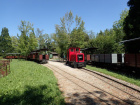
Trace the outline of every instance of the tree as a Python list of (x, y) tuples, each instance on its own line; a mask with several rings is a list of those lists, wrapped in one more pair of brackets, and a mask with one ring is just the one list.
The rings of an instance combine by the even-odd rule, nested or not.
[(37, 27), (36, 36), (38, 41), (38, 45), (39, 49), (41, 49), (45, 47), (45, 35), (43, 34), (43, 30), (41, 30), (38, 28)]
[(115, 36), (116, 42), (119, 42), (123, 40), (125, 36), (125, 34), (123, 28), (123, 23), (125, 19), (128, 15), (128, 11), (129, 12), (126, 8), (125, 11), (124, 9), (120, 15), (120, 19), (119, 20), (114, 22), (113, 27), (114, 32), (115, 30)]
[(33, 24), (29, 23), (31, 22), (21, 21), (21, 26), (20, 24), (19, 29), (21, 33), (21, 34), (22, 35), (18, 36), (19, 40), (18, 45), (18, 50), (22, 55), (27, 56), (31, 51), (35, 50), (38, 44), (37, 45), (37, 40), (35, 36), (34, 31)]
[(61, 55), (67, 54), (66, 53), (67, 49), (69, 46), (71, 42), (70, 37), (71, 30), (71, 26), (73, 22), (73, 15), (71, 11), (68, 13), (68, 12), (61, 18), (59, 19), (61, 20), (60, 25), (56, 25), (55, 28), (56, 32), (55, 35), (54, 33), (52, 37), (56, 45), (56, 51)]
[(140, 37), (140, 33), (139, 35), (140, 29), (140, 0), (130, 0), (128, 1), (128, 5), (130, 8), (129, 13), (124, 22), (124, 30), (126, 34), (126, 37), (123, 39), (127, 39), (128, 41), (128, 39)]
[(13, 52), (17, 53), (18, 51), (18, 38), (16, 36), (12, 36), (11, 38), (12, 44)]
[[(89, 39), (84, 42), (88, 44), (85, 44), (85, 48), (88, 48), (95, 47), (95, 33), (92, 31), (88, 31), (90, 32), (86, 32), (88, 36), (87, 39)], [(86, 37), (85, 36), (85, 38), (86, 38)]]
[[(140, 0), (129, 0), (128, 3), (127, 3), (130, 8), (129, 13), (124, 22), (124, 32), (126, 33), (126, 37), (125, 35), (124, 40), (126, 40), (140, 37), (140, 33), (139, 35), (140, 31)], [(126, 52), (133, 53), (139, 52), (140, 49), (136, 46), (140, 45), (139, 42), (135, 42), (137, 43), (125, 43)]]
[[(65, 14), (66, 15), (62, 17), (64, 18), (60, 18), (61, 22), (60, 25), (56, 25), (55, 27), (56, 31), (56, 33), (52, 35), (54, 36), (52, 37), (54, 41), (56, 47), (56, 51), (61, 55), (66, 54), (67, 49), (70, 47), (78, 47), (85, 48), (83, 47), (87, 46), (87, 40), (89, 40), (88, 34), (85, 31), (84, 24), (85, 24), (83, 20), (80, 19), (82, 18), (77, 16), (76, 15), (75, 20), (74, 22), (74, 17), (71, 11), (70, 12)], [(72, 24), (75, 23), (75, 25)], [(71, 27), (72, 25), (73, 27), (73, 28)]]
[(113, 49), (114, 41), (114, 37), (112, 33), (112, 29), (108, 30), (106, 29), (104, 32), (100, 31), (100, 33), (98, 33), (95, 40), (93, 40), (94, 42), (94, 47), (97, 47), (98, 49), (96, 53), (113, 53), (114, 52)]
[(69, 41), (68, 37), (69, 37), (67, 33), (64, 31), (63, 27), (61, 27), (57, 25), (56, 26), (56, 33), (52, 35), (54, 36), (52, 37), (54, 40), (56, 44), (56, 50), (60, 55), (65, 54), (66, 54), (66, 51), (68, 47), (68, 43)]
[(48, 52), (54, 51), (54, 48), (53, 48), (51, 36), (47, 34), (44, 34), (45, 38), (45, 42), (46, 40), (45, 45), (48, 49)]
[(3, 29), (2, 27), (2, 30), (0, 38), (0, 55), (1, 55), (5, 56), (7, 52), (8, 53), (11, 53), (12, 51), (11, 37), (9, 35), (8, 28), (4, 27)]
[(29, 50), (28, 48), (29, 52), (30, 52), (36, 49), (38, 45), (37, 38), (35, 36), (34, 30), (31, 30), (33, 31), (29, 33), (29, 38), (28, 43), (29, 41)]
[(76, 22), (76, 26), (73, 30), (70, 35), (70, 41), (71, 39), (70, 46), (74, 47), (78, 47), (83, 48), (86, 46), (87, 46), (87, 42), (89, 39), (89, 37), (87, 33), (85, 32), (83, 31), (85, 31), (84, 24), (85, 24), (83, 20), (81, 20), (81, 17), (76, 16), (75, 20)]
[(119, 43), (119, 42), (123, 40), (126, 34), (124, 32), (123, 27), (123, 23), (128, 14), (129, 11), (126, 9), (125, 10), (124, 9), (120, 15), (120, 19), (119, 20), (114, 22), (113, 27), (113, 31), (115, 32), (113, 32), (115, 40), (114, 47), (113, 45), (114, 51), (114, 52), (119, 53), (124, 53), (124, 45)]

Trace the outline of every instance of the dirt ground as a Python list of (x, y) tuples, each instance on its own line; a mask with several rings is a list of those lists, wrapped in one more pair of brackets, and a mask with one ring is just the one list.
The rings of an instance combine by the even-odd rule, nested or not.
[[(79, 69), (70, 67), (66, 65), (63, 63), (51, 61), (50, 60), (47, 64), (43, 64), (43, 66), (45, 66), (52, 70), (54, 73), (54, 74), (58, 80), (58, 84), (61, 91), (62, 91), (65, 98), (65, 101), (67, 105), (104, 105), (108, 104), (113, 105), (125, 105), (129, 104), (134, 105), (138, 105), (140, 104), (140, 100), (127, 92), (127, 88), (126, 91), (123, 91), (111, 85), (99, 78), (90, 74), (86, 73)], [(140, 95), (139, 93), (136, 94)]]

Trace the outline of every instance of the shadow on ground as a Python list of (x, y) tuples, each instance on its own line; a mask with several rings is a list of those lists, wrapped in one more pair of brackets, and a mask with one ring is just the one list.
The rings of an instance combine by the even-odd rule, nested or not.
[(64, 99), (59, 96), (61, 95), (53, 94), (52, 95), (52, 91), (51, 89), (47, 89), (49, 88), (45, 85), (41, 85), (43, 86), (34, 87), (28, 86), (25, 87), (25, 91), (22, 93), (18, 90), (14, 90), (10, 92), (2, 94), (0, 94), (0, 105), (43, 105), (41, 104), (48, 105), (52, 104), (55, 105), (64, 105)]
[[(99, 91), (95, 91), (91, 93), (84, 93), (86, 92), (82, 93), (68, 94), (68, 97), (66, 97), (66, 105), (100, 105), (104, 104), (115, 105), (126, 105), (128, 104), (135, 105), (135, 102), (134, 101), (129, 99), (123, 100), (118, 100), (120, 99), (116, 100), (118, 99), (108, 98), (107, 95), (103, 92)], [(95, 96), (94, 98), (92, 97)]]

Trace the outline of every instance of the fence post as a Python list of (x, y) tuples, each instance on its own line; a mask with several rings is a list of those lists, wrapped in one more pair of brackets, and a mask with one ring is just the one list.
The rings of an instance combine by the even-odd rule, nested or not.
[(9, 63), (9, 74), (10, 72), (10, 61)]
[[(2, 77), (7, 76), (10, 72), (10, 60), (6, 60), (5, 62), (5, 60), (1, 62), (2, 64), (0, 70), (0, 75), (3, 75), (2, 76)], [(9, 66), (9, 70), (8, 68)], [(0, 77), (1, 78), (1, 76)]]
[(6, 69), (6, 77), (7, 75), (7, 65), (5, 63)]

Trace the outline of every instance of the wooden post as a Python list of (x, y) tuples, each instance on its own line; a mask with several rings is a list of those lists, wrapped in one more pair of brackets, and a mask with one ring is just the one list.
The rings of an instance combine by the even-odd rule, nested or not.
[(9, 74), (10, 72), (10, 61), (9, 63)]
[(7, 75), (7, 65), (5, 65), (6, 67), (6, 77)]

